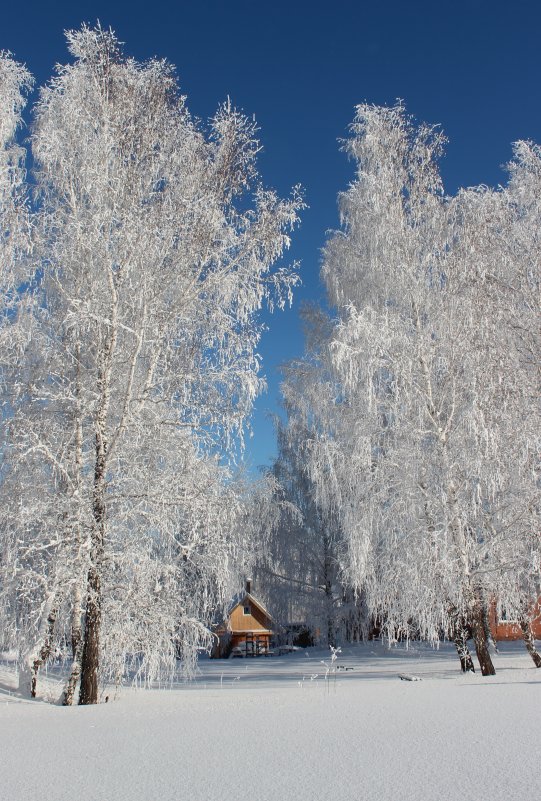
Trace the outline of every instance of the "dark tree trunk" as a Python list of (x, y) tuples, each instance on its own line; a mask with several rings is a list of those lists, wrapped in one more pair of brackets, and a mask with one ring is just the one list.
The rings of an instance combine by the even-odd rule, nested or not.
[(79, 705), (98, 704), (98, 679), (100, 648), (100, 636), (102, 613), (102, 594), (101, 579), (105, 533), (105, 518), (106, 514), (105, 499), (106, 441), (99, 426), (96, 438), (96, 461), (94, 481), (93, 513), (95, 525), (92, 534), (92, 541), (87, 584), (87, 595), (81, 665), (81, 677)]
[(85, 617), (84, 639), (82, 651), (81, 666), (81, 680), (79, 700), (80, 705), (94, 704), (98, 703), (98, 688), (99, 651), (101, 620), (101, 578), (98, 570), (93, 565), (88, 574), (88, 593)]
[(100, 403), (96, 417), (94, 481), (92, 506), (94, 521), (91, 541), (90, 564), (87, 581), (87, 594), (81, 665), (80, 704), (94, 704), (98, 702), (98, 676), (100, 652), (100, 636), (102, 613), (102, 588), (101, 584), (105, 538), (106, 514), (106, 482), (108, 439), (107, 432), (108, 410), (110, 405), (113, 358), (116, 348), (118, 329), (118, 300), (117, 283), (119, 279), (119, 273), (114, 276), (111, 272), (108, 277), (111, 294), (111, 313), (109, 338), (105, 343), (99, 358), (99, 364), (97, 386)]
[(536, 651), (535, 642), (529, 618), (527, 617), (521, 617), (520, 624), (524, 641), (527, 649), (536, 667), (537, 668), (541, 668), (541, 655)]
[(477, 656), (483, 676), (495, 675), (496, 672), (490, 655), (488, 642), (483, 619), (483, 603), (480, 594), (476, 592), (472, 612), (472, 624), (473, 634)]

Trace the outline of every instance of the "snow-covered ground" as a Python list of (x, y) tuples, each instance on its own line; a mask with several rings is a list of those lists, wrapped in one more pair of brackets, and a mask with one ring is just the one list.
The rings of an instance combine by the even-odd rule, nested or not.
[[(496, 801), (528, 801), (541, 793), (541, 670), (536, 670), (521, 644), (506, 644), (495, 657), (496, 677), (462, 676), (457, 670), (457, 660), (449, 646), (436, 651), (423, 647), (386, 649), (376, 643), (344, 648), (336, 664), (344, 668), (325, 680), (327, 652), (313, 649), (279, 657), (221, 661), (201, 660), (199, 677), (191, 684), (147, 691), (124, 689), (116, 699), (110, 690), (109, 703), (93, 707), (66, 708), (16, 697), (14, 672), (8, 662), (0, 663), (0, 798), (13, 801), (47, 798), (51, 801), (201, 801), (244, 799), (267, 801), (476, 801), (480, 797)], [(41, 683), (45, 694), (54, 697), (60, 687), (54, 673)], [(423, 681), (400, 681), (399, 673), (417, 676)]]

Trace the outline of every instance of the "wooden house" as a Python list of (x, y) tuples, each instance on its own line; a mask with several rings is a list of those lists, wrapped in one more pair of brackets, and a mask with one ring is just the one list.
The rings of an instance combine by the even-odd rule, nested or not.
[(261, 602), (257, 600), (251, 592), (251, 582), (247, 580), (245, 590), (233, 599), (225, 618), (214, 630), (217, 637), (217, 641), (212, 653), (213, 658), (222, 658), (227, 657), (232, 653), (244, 656), (252, 656), (269, 655), (271, 639), (274, 633), (273, 629), (274, 625), (272, 618)]

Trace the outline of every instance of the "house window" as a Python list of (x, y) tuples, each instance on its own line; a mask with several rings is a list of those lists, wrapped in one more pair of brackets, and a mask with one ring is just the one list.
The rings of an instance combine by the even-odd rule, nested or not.
[(246, 615), (250, 615), (251, 613), (251, 607), (248, 605), (243, 607), (243, 614)]

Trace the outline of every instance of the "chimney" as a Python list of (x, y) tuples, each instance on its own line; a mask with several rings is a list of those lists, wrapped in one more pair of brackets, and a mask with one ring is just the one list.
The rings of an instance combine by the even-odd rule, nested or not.
[(246, 591), (249, 595), (251, 592), (251, 586), (252, 582), (251, 579), (247, 579), (246, 582)]

